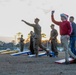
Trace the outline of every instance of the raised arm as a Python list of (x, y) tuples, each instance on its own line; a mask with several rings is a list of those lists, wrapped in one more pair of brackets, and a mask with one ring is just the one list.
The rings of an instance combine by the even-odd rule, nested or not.
[(56, 11), (52, 11), (51, 14), (51, 18), (52, 22), (56, 24), (56, 25), (60, 25), (61, 22), (55, 20), (54, 17), (54, 12)]
[(34, 27), (36, 25), (32, 24), (31, 24), (25, 21), (26, 20), (20, 20), (30, 26)]

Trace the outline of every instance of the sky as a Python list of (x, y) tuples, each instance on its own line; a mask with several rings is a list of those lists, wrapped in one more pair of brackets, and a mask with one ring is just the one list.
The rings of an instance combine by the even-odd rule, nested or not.
[[(0, 0), (0, 36), (4, 36), (13, 37), (17, 34), (15, 33), (21, 32), (24, 36), (24, 38), (27, 38), (28, 33), (32, 30), (33, 30), (33, 28), (29, 26), (22, 22), (20, 21), (23, 19), (30, 23), (34, 23), (34, 20), (36, 17), (40, 19), (40, 22), (39, 23), (42, 28), (42, 33), (45, 33), (47, 38), (51, 37), (50, 36), (50, 32), (51, 30), (50, 26), (52, 23), (50, 15), (51, 17), (51, 11), (54, 10), (55, 10), (55, 19), (59, 21), (60, 21), (60, 15), (61, 13), (65, 13), (69, 15), (69, 16), (73, 15), (72, 16), (76, 17), (76, 12), (74, 11), (76, 11), (75, 7), (76, 3), (75, 0)], [(54, 27), (58, 30), (58, 34), (59, 32), (59, 27), (57, 26)], [(57, 37), (60, 38), (60, 35)], [(76, 22), (76, 19), (75, 20)]]

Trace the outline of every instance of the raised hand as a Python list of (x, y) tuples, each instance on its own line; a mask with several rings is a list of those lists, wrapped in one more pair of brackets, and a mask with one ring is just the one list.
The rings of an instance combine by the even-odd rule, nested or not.
[(22, 20), (20, 21), (24, 22), (26, 21)]
[(55, 10), (51, 11), (51, 15), (52, 15), (56, 12), (54, 11)]

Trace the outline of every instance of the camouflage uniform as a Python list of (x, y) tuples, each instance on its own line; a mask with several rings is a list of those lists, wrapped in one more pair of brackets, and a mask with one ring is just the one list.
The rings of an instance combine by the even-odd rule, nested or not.
[(58, 33), (56, 29), (53, 29), (50, 33), (51, 46), (52, 51), (56, 54), (54, 55), (58, 55), (57, 46), (57, 37)]

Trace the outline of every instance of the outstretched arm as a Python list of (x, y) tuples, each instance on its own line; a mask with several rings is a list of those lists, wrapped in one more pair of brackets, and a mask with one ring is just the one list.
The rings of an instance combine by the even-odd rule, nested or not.
[(55, 20), (54, 17), (54, 12), (56, 11), (52, 11), (51, 14), (51, 18), (52, 22), (56, 24), (56, 25), (60, 25), (61, 22)]
[(30, 26), (34, 27), (36, 25), (32, 24), (31, 24), (25, 21), (26, 20), (20, 20)]

